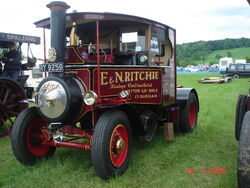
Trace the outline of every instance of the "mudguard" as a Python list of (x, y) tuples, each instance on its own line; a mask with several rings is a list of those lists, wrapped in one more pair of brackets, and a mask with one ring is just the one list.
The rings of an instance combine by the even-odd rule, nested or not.
[(188, 98), (190, 94), (190, 93), (194, 93), (197, 98), (198, 106), (198, 113), (199, 111), (199, 100), (197, 91), (193, 88), (177, 88), (177, 92), (176, 99), (177, 104), (181, 107), (186, 105)]

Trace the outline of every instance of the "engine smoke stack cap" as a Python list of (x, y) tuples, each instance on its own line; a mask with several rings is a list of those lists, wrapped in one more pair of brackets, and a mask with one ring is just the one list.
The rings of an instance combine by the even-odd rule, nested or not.
[(52, 10), (64, 10), (65, 11), (71, 7), (66, 3), (61, 1), (54, 1), (50, 3), (46, 6)]

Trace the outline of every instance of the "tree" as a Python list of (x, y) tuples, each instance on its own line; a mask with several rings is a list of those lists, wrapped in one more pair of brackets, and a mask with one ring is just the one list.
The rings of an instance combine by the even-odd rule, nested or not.
[(217, 53), (215, 57), (218, 61), (221, 57), (222, 59), (222, 56), (218, 54)]
[(227, 51), (227, 57), (232, 57), (232, 53), (229, 51)]
[(250, 63), (250, 57), (246, 56), (248, 57), (245, 57), (247, 63)]

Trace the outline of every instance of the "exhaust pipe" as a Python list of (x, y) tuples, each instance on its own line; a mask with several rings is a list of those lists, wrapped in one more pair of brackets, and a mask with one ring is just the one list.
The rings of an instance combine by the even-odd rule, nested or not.
[(64, 64), (65, 56), (65, 46), (66, 40), (65, 42), (66, 34), (66, 10), (71, 7), (64, 2), (58, 1), (54, 1), (47, 5), (51, 12), (50, 22), (51, 36), (51, 48), (54, 48), (56, 52), (56, 55), (55, 62), (63, 62)]

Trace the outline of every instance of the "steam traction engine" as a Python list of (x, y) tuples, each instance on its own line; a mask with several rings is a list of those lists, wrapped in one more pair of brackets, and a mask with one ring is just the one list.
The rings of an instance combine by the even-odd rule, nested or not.
[(66, 14), (66, 9), (70, 8), (66, 3), (57, 1), (47, 5), (51, 11), (51, 17), (34, 23), (38, 27), (51, 28), (51, 47), (49, 51), (49, 62), (39, 68), (44, 71), (50, 72), (50, 76), (44, 79), (38, 87), (36, 95), (36, 107), (29, 108), (21, 113), (15, 122), (14, 128), (11, 135), (13, 152), (18, 161), (26, 165), (35, 164), (38, 159), (51, 156), (55, 151), (56, 147), (68, 147), (91, 151), (91, 160), (97, 175), (106, 180), (114, 175), (121, 175), (127, 169), (132, 145), (132, 133), (138, 134), (143, 141), (152, 141), (157, 127), (169, 123), (183, 132), (193, 131), (196, 126), (199, 108), (198, 96), (194, 88), (176, 88), (176, 47), (175, 30), (163, 24), (143, 18), (121, 14), (105, 13), (74, 13)]
[[(30, 87), (26, 84), (26, 80), (28, 79), (29, 75), (25, 74), (24, 70), (25, 71), (31, 70), (35, 66), (36, 60), (33, 56), (30, 46), (30, 44), (36, 44), (36, 45), (40, 44), (40, 39), (39, 37), (9, 33), (0, 32), (0, 50), (3, 52), (7, 52), (9, 47), (14, 44), (18, 43), (18, 50), (21, 54), (21, 47), (23, 43), (27, 43), (28, 47), (28, 53), (30, 50), (33, 58), (27, 57), (27, 63), (23, 63), (21, 66), (21, 74), (16, 81), (10, 78), (3, 77), (2, 72), (3, 63), (8, 63), (8, 59), (1, 57), (0, 60), (0, 138), (9, 135), (11, 131), (11, 128), (14, 122), (14, 120), (18, 115), (21, 112), (29, 106), (25, 101), (28, 99), (32, 98), (32, 95), (34, 88)], [(17, 64), (13, 66), (18, 66)]]

